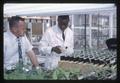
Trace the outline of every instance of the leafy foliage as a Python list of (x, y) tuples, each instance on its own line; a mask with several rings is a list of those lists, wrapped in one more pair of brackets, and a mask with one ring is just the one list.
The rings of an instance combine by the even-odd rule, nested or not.
[[(103, 68), (95, 70), (93, 74), (89, 74), (85, 75), (80, 72), (80, 70), (75, 69), (71, 70), (73, 69), (69, 70), (65, 70), (61, 68), (55, 68), (57, 69), (47, 71), (39, 69), (40, 70), (31, 70), (27, 72), (25, 71), (20, 72), (17, 68), (14, 72), (13, 72), (9, 74), (4, 73), (4, 78), (7, 80), (12, 80), (10, 79), (15, 80), (100, 80), (113, 79), (108, 77), (112, 76), (114, 73), (115, 75), (115, 70), (109, 69), (108, 68), (104, 69)], [(81, 79), (78, 78), (81, 76), (83, 76), (83, 78)], [(114, 76), (113, 78), (115, 79), (116, 77)]]
[[(40, 69), (38, 70), (33, 69), (28, 71), (21, 70), (21, 69), (17, 64), (16, 70), (13, 72), (9, 74), (4, 73), (4, 79), (9, 80), (17, 80), (15, 79), (19, 80), (17, 79), (22, 80), (31, 80), (29, 79), (34, 80), (83, 80), (81, 79), (86, 80), (101, 80), (112, 79), (116, 79), (116, 70), (114, 69), (108, 68), (110, 67), (106, 68), (99, 68), (101, 69), (95, 68), (97, 69), (91, 68), (93, 71), (90, 72), (95, 72), (94, 74), (88, 75), (89, 74), (85, 75), (84, 76), (84, 72), (83, 74), (80, 69), (75, 68), (67, 70), (61, 68), (57, 68), (53, 70), (48, 70), (50, 71)], [(97, 56), (102, 57), (106, 56), (105, 57), (109, 56), (108, 57), (116, 56), (116, 52), (111, 52), (107, 50), (106, 51), (104, 50), (97, 50), (93, 49), (92, 51), (92, 49), (90, 50), (88, 49), (85, 54), (84, 50), (80, 51), (74, 53), (76, 54), (73, 54), (73, 57), (84, 57), (84, 55), (86, 55), (94, 57)], [(29, 65), (26, 65), (25, 68), (28, 68)], [(89, 67), (88, 70), (90, 70)], [(80, 78), (81, 77), (83, 78)]]
[[(22, 80), (26, 80), (24, 79), (29, 80), (29, 79), (40, 80), (68, 80), (73, 78), (69, 76), (71, 75), (68, 74), (71, 74), (69, 73), (74, 74), (73, 71), (66, 71), (60, 68), (58, 68), (56, 69), (47, 71), (43, 70), (39, 69), (41, 70), (31, 70), (27, 72), (25, 71), (20, 72), (19, 69), (17, 69), (13, 72), (9, 74), (4, 73), (4, 78), (6, 79), (10, 79), (17, 80), (15, 79), (19, 80), (17, 79)], [(79, 71), (78, 73), (80, 73)]]

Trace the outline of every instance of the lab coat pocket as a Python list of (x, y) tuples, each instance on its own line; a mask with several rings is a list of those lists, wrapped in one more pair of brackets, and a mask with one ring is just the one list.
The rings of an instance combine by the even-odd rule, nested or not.
[(45, 68), (49, 70), (51, 69), (51, 63), (52, 65), (51, 57), (46, 57), (45, 64)]
[(51, 70), (57, 67), (58, 66), (58, 62), (60, 58), (61, 57), (51, 56), (49, 58), (48, 56), (45, 62), (45, 67), (50, 70)]

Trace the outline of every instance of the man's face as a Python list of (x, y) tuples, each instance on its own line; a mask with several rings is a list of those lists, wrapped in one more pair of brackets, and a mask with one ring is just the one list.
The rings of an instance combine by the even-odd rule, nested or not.
[(58, 18), (58, 25), (61, 30), (64, 31), (68, 26), (69, 19), (64, 19)]
[(17, 24), (17, 26), (16, 31), (18, 36), (24, 36), (25, 30), (25, 25), (24, 21), (19, 21)]

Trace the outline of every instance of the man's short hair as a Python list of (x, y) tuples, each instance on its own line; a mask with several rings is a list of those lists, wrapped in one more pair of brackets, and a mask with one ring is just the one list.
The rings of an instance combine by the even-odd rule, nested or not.
[(17, 16), (11, 16), (13, 17), (9, 18), (9, 25), (11, 29), (13, 27), (16, 26), (19, 21), (24, 21), (24, 18)]
[(59, 18), (57, 19), (61, 18), (59, 19), (68, 19), (69, 21), (69, 15), (61, 15), (57, 17)]

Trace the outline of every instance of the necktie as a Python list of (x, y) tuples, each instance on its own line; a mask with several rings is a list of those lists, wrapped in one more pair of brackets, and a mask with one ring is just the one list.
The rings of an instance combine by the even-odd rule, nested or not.
[(62, 37), (65, 42), (65, 36), (63, 31), (62, 36)]
[(19, 37), (17, 38), (18, 42), (18, 47), (19, 59), (19, 65), (22, 66), (23, 64), (22, 54), (21, 45), (20, 38)]

